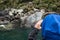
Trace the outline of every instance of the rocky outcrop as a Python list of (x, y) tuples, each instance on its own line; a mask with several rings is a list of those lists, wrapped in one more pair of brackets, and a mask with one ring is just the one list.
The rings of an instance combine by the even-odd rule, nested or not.
[(41, 11), (37, 11), (31, 15), (27, 17), (26, 17), (25, 21), (25, 25), (26, 27), (30, 27), (34, 26), (37, 21), (41, 20), (44, 13), (45, 13), (42, 9)]
[[(23, 9), (10, 9), (9, 12), (8, 11), (6, 11), (7, 14), (5, 14), (2, 12), (2, 13), (0, 13), (0, 14), (3, 14), (0, 16), (0, 30), (11, 30), (11, 29), (20, 28), (20, 27), (28, 27), (29, 28), (32, 27), (36, 22), (42, 18), (42, 16), (44, 14), (44, 10), (43, 11), (42, 10), (40, 11), (36, 9), (35, 9), (35, 11), (30, 11), (26, 13), (23, 13)], [(7, 12), (8, 12), (8, 13)]]

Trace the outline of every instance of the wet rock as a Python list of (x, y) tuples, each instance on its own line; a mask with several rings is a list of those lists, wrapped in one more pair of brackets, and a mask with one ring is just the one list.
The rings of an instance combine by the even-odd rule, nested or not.
[(46, 11), (43, 10), (36, 12), (33, 14), (27, 17), (25, 21), (26, 22), (25, 25), (26, 27), (30, 27), (35, 24), (35, 23), (41, 19), (42, 19), (42, 17), (45, 12)]

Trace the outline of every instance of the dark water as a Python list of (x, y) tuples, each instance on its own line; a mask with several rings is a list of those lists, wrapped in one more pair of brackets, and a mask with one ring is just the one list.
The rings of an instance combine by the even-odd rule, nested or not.
[[(9, 31), (0, 31), (0, 40), (28, 40), (27, 37), (28, 39), (28, 35), (31, 30), (32, 29), (25, 28), (23, 29), (17, 29)], [(39, 33), (38, 36), (37, 40), (40, 40), (41, 38), (41, 33)]]

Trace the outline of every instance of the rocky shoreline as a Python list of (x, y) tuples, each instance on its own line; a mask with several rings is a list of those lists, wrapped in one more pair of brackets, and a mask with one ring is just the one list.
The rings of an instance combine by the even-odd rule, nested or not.
[(10, 8), (12, 9), (6, 9), (2, 11), (0, 11), (0, 15), (1, 13), (0, 18), (0, 30), (12, 30), (13, 29), (23, 27), (21, 28), (26, 27), (31, 28), (38, 20), (42, 19), (42, 16), (44, 13), (45, 12), (43, 8), (42, 10), (35, 9), (31, 11), (25, 13), (23, 9), (16, 9)]

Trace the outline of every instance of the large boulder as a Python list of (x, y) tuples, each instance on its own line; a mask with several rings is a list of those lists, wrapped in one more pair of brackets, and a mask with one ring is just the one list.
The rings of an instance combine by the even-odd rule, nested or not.
[(25, 27), (30, 27), (34, 26), (35, 23), (41, 19), (42, 19), (42, 17), (45, 12), (44, 10), (40, 10), (42, 11), (37, 11), (33, 14), (29, 16), (27, 16), (24, 22), (25, 22), (24, 25), (25, 23)]

